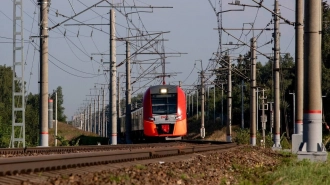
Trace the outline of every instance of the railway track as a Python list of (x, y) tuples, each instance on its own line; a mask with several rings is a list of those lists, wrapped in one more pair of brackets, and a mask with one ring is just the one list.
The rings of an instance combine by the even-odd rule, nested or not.
[(19, 148), (6, 148), (0, 149), (0, 157), (11, 157), (32, 156), (40, 155), (61, 154), (71, 153), (88, 152), (104, 151), (123, 150), (128, 150), (140, 148), (146, 148), (163, 147), (177, 145), (190, 144), (188, 143), (178, 142), (176, 143), (161, 143), (139, 144), (132, 144), (110, 145), (98, 145), (76, 146), (71, 146), (49, 147), (41, 147)]
[(97, 145), (75, 146), (70, 146), (48, 147), (40, 147), (18, 148), (4, 148), (0, 149), (0, 157), (10, 157), (33, 156), (41, 155), (62, 154), (72, 153), (91, 152), (103, 151), (124, 150), (128, 150), (142, 148), (155, 148), (171, 146), (191, 145), (194, 144), (221, 144), (227, 142), (213, 141), (191, 140), (182, 140), (178, 142), (171, 142), (171, 141), (164, 143), (154, 143), (134, 144), (130, 144), (108, 145)]
[(194, 153), (219, 150), (223, 150), (237, 146), (235, 143), (221, 143), (223, 144), (207, 143), (208, 144), (202, 143), (204, 144), (197, 144), (174, 146), (171, 147), (167, 146), (165, 147), (137, 149), (120, 150), (97, 152), (72, 153), (68, 154), (43, 155), (39, 156), (32, 156), (8, 158), (0, 158), (0, 176), (23, 174), (29, 174), (35, 172), (39, 172), (80, 167), (97, 165), (130, 161), (165, 157), (170, 156), (182, 155)]

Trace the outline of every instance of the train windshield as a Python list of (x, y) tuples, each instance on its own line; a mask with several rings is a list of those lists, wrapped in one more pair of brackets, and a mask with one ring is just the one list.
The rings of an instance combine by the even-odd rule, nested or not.
[(153, 94), (151, 95), (152, 109), (152, 113), (155, 114), (172, 114), (177, 113), (177, 94), (175, 93), (171, 93), (167, 94)]

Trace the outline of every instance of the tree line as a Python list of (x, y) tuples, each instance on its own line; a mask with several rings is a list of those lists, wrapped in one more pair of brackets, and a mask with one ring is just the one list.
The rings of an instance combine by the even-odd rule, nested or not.
[[(11, 137), (12, 125), (12, 84), (13, 72), (11, 68), (5, 65), (0, 65), (0, 93), (0, 111), (0, 148), (9, 147)], [(25, 110), (25, 122), (26, 136), (26, 146), (37, 146), (39, 142), (39, 94), (32, 94), (31, 92), (25, 96), (26, 105)], [(58, 121), (66, 122), (66, 116), (64, 113), (65, 108), (63, 106), (64, 101), (64, 97), (61, 85), (48, 96), (55, 101), (55, 92), (57, 92), (58, 104), (57, 108), (58, 116)], [(53, 115), (55, 112), (53, 110)], [(55, 115), (53, 116), (55, 120)]]

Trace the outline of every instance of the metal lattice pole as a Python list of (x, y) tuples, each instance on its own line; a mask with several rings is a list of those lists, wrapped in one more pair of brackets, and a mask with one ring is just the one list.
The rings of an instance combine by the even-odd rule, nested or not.
[[(23, 45), (23, 0), (14, 0), (13, 3), (13, 69), (12, 92), (12, 124), (11, 147), (14, 148), (17, 141), (18, 148), (21, 141), (25, 148), (25, 98), (24, 94), (25, 90), (24, 77)], [(19, 7), (20, 11), (16, 11)], [(16, 135), (19, 131), (18, 136)]]

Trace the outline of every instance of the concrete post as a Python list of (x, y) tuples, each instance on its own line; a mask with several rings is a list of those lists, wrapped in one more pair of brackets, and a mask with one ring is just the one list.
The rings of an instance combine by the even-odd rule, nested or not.
[[(92, 127), (92, 103), (91, 104), (90, 102), (89, 109), (89, 132), (93, 132)], [(91, 98), (91, 103), (92, 101), (92, 100)]]
[(241, 89), (241, 128), (244, 129), (244, 80), (242, 80)]
[(296, 129), (295, 134), (302, 134), (303, 130), (303, 97), (304, 69), (304, 60), (303, 56), (304, 48), (303, 44), (304, 40), (303, 19), (304, 19), (303, 14), (304, 16), (303, 11), (304, 5), (303, 0), (296, 0), (296, 20), (295, 29), (296, 35), (295, 33), (296, 40), (295, 38), (296, 48), (295, 53), (296, 81), (295, 100), (296, 104), (295, 115), (296, 120), (295, 118)]
[(130, 44), (127, 40), (126, 43), (126, 106), (125, 129), (126, 142), (127, 144), (131, 144), (131, 106), (131, 94), (130, 69)]
[(97, 102), (98, 106), (98, 111), (97, 109), (98, 114), (97, 112), (98, 118), (97, 129), (97, 133), (100, 137), (101, 135), (100, 129), (101, 131), (100, 127), (101, 129), (100, 125), (101, 127), (100, 122), (100, 97), (98, 94), (97, 98), (98, 98)]
[(295, 68), (296, 72), (295, 95), (295, 99), (294, 101), (296, 104), (294, 113), (295, 117), (294, 122), (295, 120), (295, 131), (293, 135), (292, 136), (292, 153), (296, 153), (299, 151), (299, 147), (302, 142), (303, 124), (303, 100), (304, 72), (304, 60), (303, 55), (304, 45), (303, 47), (304, 41), (304, 36), (303, 23), (304, 19), (303, 14), (304, 3), (303, 0), (296, 0), (296, 12), (295, 35)]
[(199, 92), (197, 87), (197, 96), (196, 100), (197, 106), (197, 120), (198, 118), (198, 106), (199, 96)]
[[(280, 65), (279, 67), (280, 49), (280, 41), (279, 43), (280, 37), (280, 31), (279, 29), (280, 21), (278, 16), (274, 15), (274, 32), (275, 30), (274, 39), (274, 63), (273, 67), (274, 75), (274, 93), (275, 97), (274, 102), (274, 120), (275, 124), (274, 139), (274, 143), (273, 147), (274, 149), (279, 148), (281, 148), (280, 141), (280, 90), (280, 77), (279, 73)], [(280, 13), (279, 8), (279, 4), (277, 0), (275, 0), (275, 7), (274, 11), (277, 15), (278, 14)]]
[(320, 37), (321, 31), (320, 26), (321, 14), (320, 16), (321, 8), (321, 1), (305, 0), (305, 16), (304, 18), (305, 22), (304, 33), (305, 31), (304, 63), (304, 104), (303, 127), (303, 142), (299, 148), (298, 157), (299, 160), (305, 159), (309, 159), (312, 161), (327, 161), (327, 153), (324, 146), (322, 142), (322, 112), (321, 77), (321, 52)]
[(88, 128), (86, 128), (87, 124), (87, 112), (85, 108), (84, 111), (84, 128), (83, 126), (84, 129), (82, 130), (87, 131), (86, 129)]
[(221, 119), (221, 124), (223, 127), (224, 123), (224, 116), (223, 111), (224, 113), (223, 108), (223, 97), (224, 99), (223, 90), (223, 83), (221, 83), (221, 92), (222, 94), (221, 99), (222, 97), (221, 104), (221, 112), (222, 110)]
[(102, 103), (103, 101), (102, 108), (102, 135), (103, 137), (107, 137), (106, 132), (106, 125), (105, 127), (106, 123), (106, 119), (105, 112), (106, 107), (105, 104), (105, 90), (103, 87), (102, 92)]
[(215, 124), (215, 118), (216, 120), (215, 113), (215, 90), (216, 86), (214, 85), (213, 91), (214, 89), (213, 100), (213, 114), (214, 120), (213, 118)]
[(115, 26), (115, 13), (114, 9), (111, 9), (110, 12), (110, 94), (109, 92), (110, 100), (110, 106), (109, 117), (111, 125), (111, 144), (113, 145), (117, 145), (117, 122), (116, 97), (116, 69), (116, 43), (115, 38), (116, 40), (115, 33), (116, 33)]
[(205, 95), (204, 84), (204, 73), (202, 69), (201, 74), (201, 127), (200, 131), (201, 137), (203, 140), (205, 137), (205, 129), (204, 122), (205, 118), (204, 113), (205, 98), (204, 93)]
[(57, 115), (57, 101), (58, 103), (57, 94), (57, 90), (55, 93), (55, 146), (57, 146), (57, 125), (58, 127), (57, 122), (58, 124)]
[(96, 135), (97, 134), (96, 127), (97, 123), (96, 125), (96, 99), (94, 99), (93, 102), (93, 131)]
[(262, 147), (265, 147), (265, 132), (266, 128), (267, 116), (265, 114), (265, 104), (266, 106), (265, 100), (268, 98), (264, 96), (264, 94), (265, 90), (263, 88), (262, 90), (262, 97), (259, 98), (263, 101), (261, 102), (262, 106), (262, 109), (261, 107), (262, 113), (261, 119), (262, 125), (262, 135), (263, 139), (262, 143)]
[(191, 98), (191, 117), (195, 116), (194, 115), (194, 96), (192, 93)]
[(226, 132), (227, 136), (226, 138), (227, 142), (232, 142), (231, 130), (232, 118), (232, 82), (231, 71), (232, 69), (231, 64), (231, 60), (229, 55), (228, 58), (228, 79), (227, 86), (228, 84), (227, 101), (227, 128)]
[(251, 65), (250, 69), (251, 73), (250, 92), (250, 143), (252, 146), (256, 146), (256, 92), (256, 51), (255, 53), (256, 47), (256, 40), (254, 36), (251, 40)]
[(53, 128), (53, 101), (54, 100), (50, 99), (48, 101), (48, 126), (49, 128)]
[(46, 147), (50, 146), (49, 145), (48, 122), (48, 16), (49, 0), (39, 0), (40, 10), (40, 61), (41, 59), (40, 66), (40, 101), (40, 115), (39, 113), (40, 119), (40, 142), (39, 146)]
[(260, 88), (256, 87), (256, 132), (258, 132), (259, 128), (259, 89)]

